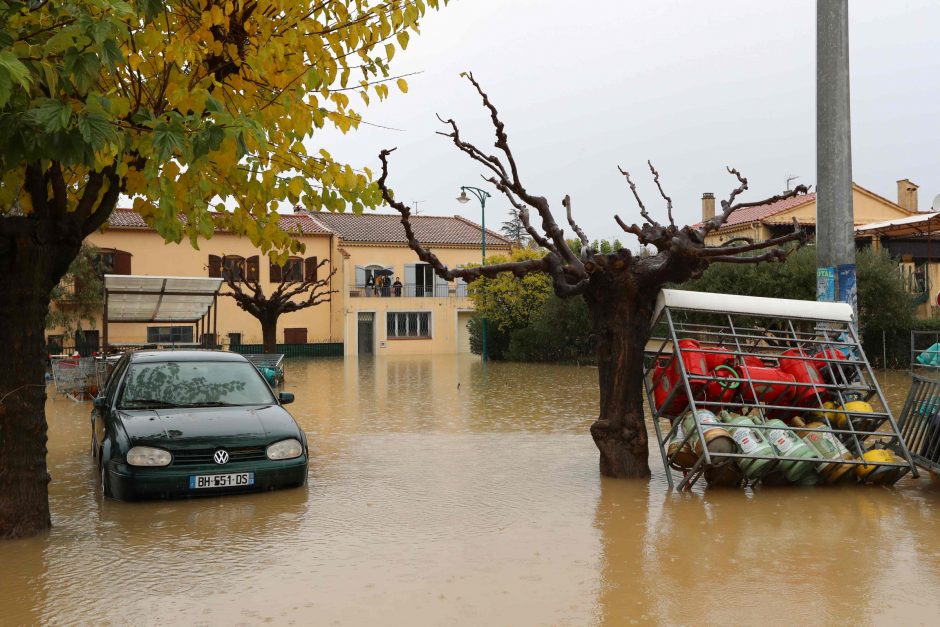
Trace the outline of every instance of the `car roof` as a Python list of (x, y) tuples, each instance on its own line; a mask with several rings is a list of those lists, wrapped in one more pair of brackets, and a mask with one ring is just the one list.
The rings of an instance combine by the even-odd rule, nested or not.
[(244, 356), (238, 353), (212, 350), (147, 350), (131, 352), (130, 359), (131, 363), (182, 362), (202, 361), (219, 362), (249, 362)]

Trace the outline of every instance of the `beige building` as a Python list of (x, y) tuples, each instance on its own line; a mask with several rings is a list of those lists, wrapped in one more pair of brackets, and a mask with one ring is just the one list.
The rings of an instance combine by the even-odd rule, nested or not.
[[(312, 214), (304, 212), (282, 215), (279, 224), (307, 247), (303, 255), (292, 257), (283, 268), (272, 264), (246, 239), (218, 230), (210, 240), (200, 241), (198, 251), (188, 243), (167, 243), (131, 209), (114, 210), (107, 228), (90, 236), (87, 241), (100, 249), (102, 265), (107, 273), (132, 275), (194, 277), (255, 275), (268, 295), (285, 275), (298, 279), (316, 271), (320, 261), (327, 260), (319, 269), (320, 277), (334, 269), (329, 288), (335, 290), (331, 302), (281, 316), (278, 322), (277, 337), (279, 344), (295, 345), (292, 354), (432, 354), (470, 351), (467, 325), (473, 310), (463, 282), (443, 282), (408, 246), (398, 214)], [(481, 226), (463, 218), (420, 215), (411, 218), (418, 239), (450, 267), (481, 263)], [(136, 323), (108, 324), (108, 345), (189, 344), (199, 343), (198, 328), (194, 324)], [(233, 298), (220, 297), (215, 325), (220, 346), (241, 346), (246, 351), (261, 344), (260, 321), (238, 308)], [(495, 232), (486, 231), (486, 248), (492, 254), (507, 254), (511, 243)], [(100, 318), (92, 331), (85, 331), (83, 350), (92, 350), (100, 344), (102, 324)], [(70, 344), (72, 339), (50, 332), (50, 344)], [(386, 287), (376, 287), (378, 276), (389, 277)]]
[[(706, 238), (706, 244), (716, 246), (737, 237), (748, 237), (756, 241), (762, 241), (791, 232), (794, 219), (806, 230), (815, 235), (816, 221), (816, 193), (809, 193), (773, 203), (740, 209), (733, 213), (722, 228), (709, 234)], [(908, 180), (897, 181), (898, 191), (898, 201), (893, 202), (853, 183), (854, 226), (908, 217), (917, 213), (917, 186)], [(714, 194), (707, 193), (702, 196), (702, 221), (708, 220), (716, 214), (716, 204)]]

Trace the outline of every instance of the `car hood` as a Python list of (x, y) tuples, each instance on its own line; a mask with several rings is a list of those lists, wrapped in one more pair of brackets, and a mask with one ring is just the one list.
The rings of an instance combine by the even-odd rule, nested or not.
[(180, 408), (137, 410), (119, 410), (118, 415), (128, 437), (134, 444), (154, 444), (166, 446), (172, 443), (183, 445), (214, 444), (247, 444), (272, 442), (280, 439), (299, 436), (299, 428), (289, 413), (278, 405), (205, 408)]

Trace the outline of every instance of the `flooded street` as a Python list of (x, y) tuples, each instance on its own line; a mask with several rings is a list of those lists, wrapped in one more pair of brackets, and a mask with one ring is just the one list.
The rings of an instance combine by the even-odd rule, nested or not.
[[(53, 530), (45, 537), (0, 544), (0, 624), (122, 624), (513, 625), (730, 624), (933, 623), (940, 612), (940, 535), (933, 526), (940, 515), (940, 486), (907, 477), (893, 488), (769, 489), (668, 494), (658, 451), (651, 452), (652, 481), (609, 481), (598, 478), (596, 449), (587, 431), (597, 406), (596, 370), (588, 367), (493, 363), (484, 370), (476, 357), (426, 357), (287, 361), (285, 389), (298, 397), (289, 408), (308, 435), (313, 453), (306, 488), (247, 496), (127, 504), (101, 500), (89, 447), (89, 405), (51, 397), (47, 406)], [(895, 411), (899, 410), (909, 383), (905, 372), (878, 376)]]

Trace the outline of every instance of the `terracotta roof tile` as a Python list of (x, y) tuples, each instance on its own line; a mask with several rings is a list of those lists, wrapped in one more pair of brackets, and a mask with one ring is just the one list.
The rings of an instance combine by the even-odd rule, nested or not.
[[(330, 234), (329, 230), (306, 213), (297, 213), (293, 214), (281, 214), (279, 221), (281, 228), (291, 233), (301, 232), (307, 234)], [(116, 208), (109, 217), (108, 223), (110, 228), (125, 229), (134, 229), (149, 230), (150, 228), (139, 214), (132, 209), (122, 208)], [(180, 214), (180, 220), (185, 223), (186, 217)]]
[[(396, 243), (407, 244), (405, 233), (398, 214), (365, 213), (361, 214), (320, 212), (310, 215), (317, 221), (340, 236), (345, 242), (374, 243)], [(480, 225), (459, 216), (440, 216), (419, 215), (411, 217), (411, 223), (417, 238), (422, 244), (433, 245), (466, 245), (479, 246), (481, 242), (481, 229)], [(509, 247), (512, 243), (497, 233), (487, 229), (487, 245)]]
[(763, 220), (784, 211), (807, 203), (815, 200), (816, 194), (814, 192), (806, 194), (794, 196), (783, 200), (753, 207), (748, 207), (735, 211), (729, 218), (724, 227), (729, 227), (744, 223)]

